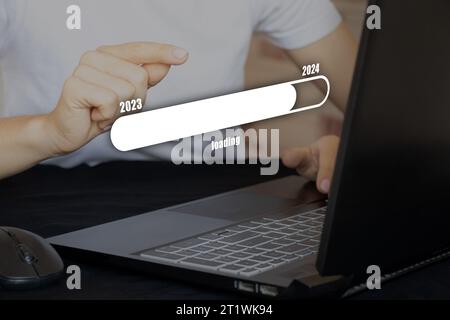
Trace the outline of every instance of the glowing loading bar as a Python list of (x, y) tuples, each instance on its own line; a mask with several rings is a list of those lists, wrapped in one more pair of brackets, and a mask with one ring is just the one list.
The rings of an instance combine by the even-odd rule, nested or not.
[[(125, 116), (118, 119), (114, 124), (111, 131), (111, 139), (114, 146), (121, 151), (128, 151), (157, 144), (237, 126), (321, 107), (328, 99), (330, 92), (330, 84), (328, 79), (323, 75), (308, 78), (236, 93), (202, 100)], [(310, 82), (323, 79), (327, 86), (327, 92), (323, 100), (319, 104), (293, 109), (297, 99), (297, 92), (294, 85)]]

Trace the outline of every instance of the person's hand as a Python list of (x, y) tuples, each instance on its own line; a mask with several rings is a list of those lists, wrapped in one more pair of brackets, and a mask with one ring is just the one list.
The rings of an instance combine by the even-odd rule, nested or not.
[(299, 174), (311, 180), (316, 181), (317, 188), (321, 192), (327, 194), (329, 193), (332, 178), (334, 170), (336, 157), (340, 139), (336, 136), (324, 136), (308, 147), (302, 148), (295, 148), (284, 151), (281, 156), (284, 165), (290, 168), (295, 168)]
[(97, 51), (89, 51), (83, 55), (77, 67), (70, 78), (66, 80), (60, 99), (55, 109), (47, 115), (48, 138), (53, 148), (52, 153), (56, 155), (69, 153), (75, 151), (106, 130), (119, 116), (119, 103), (140, 98), (144, 104), (148, 88), (157, 84), (167, 75), (171, 65), (177, 65), (185, 63), (189, 55), (186, 50), (169, 45), (147, 42), (98, 47)]

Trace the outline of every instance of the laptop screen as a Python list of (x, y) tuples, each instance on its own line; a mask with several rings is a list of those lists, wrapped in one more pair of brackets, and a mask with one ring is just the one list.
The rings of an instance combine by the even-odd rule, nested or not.
[(448, 232), (450, 225), (450, 106), (450, 44), (448, 40), (450, 32), (450, 2), (445, 0), (421, 1), (417, 0), (371, 1), (380, 7), (382, 15), (382, 26), (380, 30), (364, 30), (359, 59), (355, 74), (352, 93), (347, 111), (339, 154), (318, 262), (318, 269), (323, 274), (342, 274), (365, 275), (368, 265), (378, 265), (384, 274), (445, 251), (450, 247)]

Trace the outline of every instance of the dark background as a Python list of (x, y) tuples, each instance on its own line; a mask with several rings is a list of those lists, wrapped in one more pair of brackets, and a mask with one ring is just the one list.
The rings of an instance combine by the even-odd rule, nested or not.
[[(260, 176), (259, 167), (251, 165), (215, 166), (197, 165), (175, 166), (169, 163), (127, 162), (112, 162), (92, 168), (82, 166), (69, 170), (48, 166), (38, 166), (26, 172), (0, 182), (0, 226), (13, 226), (32, 231), (42, 236), (47, 237), (119, 219), (238, 188), (294, 173), (283, 167), (277, 177), (268, 177)], [(225, 292), (159, 277), (104, 264), (64, 259), (66, 266), (73, 264), (80, 265), (82, 272), (82, 290), (69, 291), (66, 287), (65, 278), (47, 287), (23, 292), (0, 290), (0, 299), (203, 299), (244, 299), (245, 297), (232, 292)], [(365, 292), (352, 298), (360, 299), (450, 299), (450, 261), (444, 261), (385, 284), (380, 291)]]

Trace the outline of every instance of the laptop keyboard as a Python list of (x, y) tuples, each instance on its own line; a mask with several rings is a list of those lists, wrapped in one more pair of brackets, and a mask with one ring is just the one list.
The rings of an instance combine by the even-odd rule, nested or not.
[(207, 270), (213, 270), (241, 276), (253, 276), (259, 273), (267, 271), (314, 254), (318, 251), (326, 207), (321, 208), (280, 219), (265, 217), (234, 225), (222, 229), (153, 249), (140, 253), (140, 256), (151, 260), (169, 262), (180, 265), (192, 266)]

